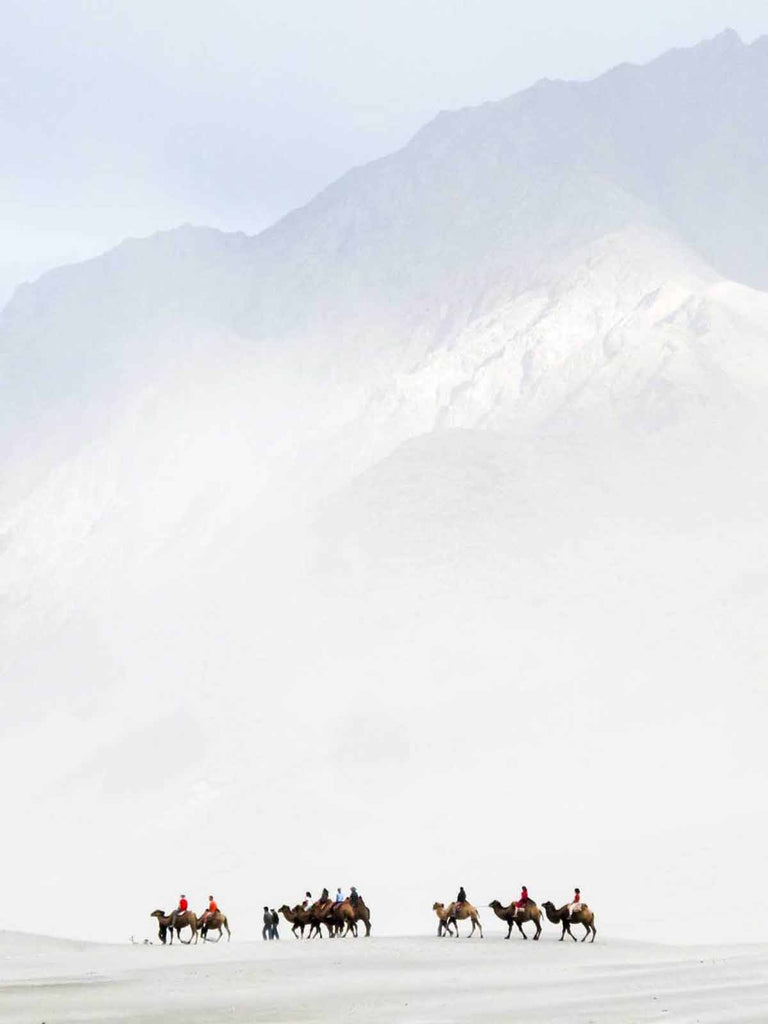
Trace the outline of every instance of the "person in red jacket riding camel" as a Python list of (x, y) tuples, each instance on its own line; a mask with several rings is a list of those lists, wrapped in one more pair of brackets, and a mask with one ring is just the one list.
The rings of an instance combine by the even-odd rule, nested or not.
[(523, 885), (522, 888), (520, 897), (518, 901), (517, 900), (514, 907), (523, 909), (529, 902), (533, 902), (529, 896), (527, 886)]
[(578, 912), (581, 908), (581, 896), (579, 888), (575, 888), (572, 902), (568, 905), (569, 917), (573, 917), (574, 913)]
[(171, 928), (175, 927), (177, 917), (185, 914), (188, 909), (188, 902), (185, 895), (181, 893), (177, 909), (172, 912), (170, 926)]

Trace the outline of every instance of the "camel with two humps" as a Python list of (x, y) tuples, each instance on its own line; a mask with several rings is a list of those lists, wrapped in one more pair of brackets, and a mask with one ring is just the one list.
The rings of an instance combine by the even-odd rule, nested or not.
[(591, 942), (595, 941), (596, 931), (594, 914), (587, 904), (581, 904), (575, 909), (571, 910), (570, 905), (565, 905), (557, 909), (551, 901), (546, 901), (542, 905), (548, 919), (555, 924), (562, 924), (561, 942), (567, 932), (574, 941), (578, 941), (571, 931), (571, 924), (582, 924), (585, 929), (585, 934), (581, 941), (584, 942), (591, 933)]
[[(217, 942), (222, 938), (223, 930), (226, 930), (229, 942), (231, 939), (231, 934), (226, 915), (218, 909), (214, 914), (207, 917), (204, 913), (197, 921), (197, 927), (201, 934), (204, 941)], [(208, 931), (218, 931), (218, 937), (214, 939), (208, 937)]]
[(468, 937), (472, 937), (476, 929), (479, 930), (481, 939), (483, 936), (483, 931), (478, 912), (476, 908), (468, 902), (460, 903), (456, 902), (452, 902), (445, 908), (443, 904), (437, 903), (432, 906), (438, 916), (442, 921), (442, 915), (441, 911), (444, 911), (448, 921), (453, 924), (456, 930), (456, 937), (459, 937), (458, 921), (468, 919), (472, 921), (472, 928)]
[[(170, 944), (173, 944), (173, 931), (176, 930), (178, 940), (184, 944), (191, 944), (194, 937), (195, 945), (198, 940), (197, 917), (191, 910), (173, 915), (165, 915), (164, 910), (154, 910), (150, 916), (157, 918), (159, 926), (159, 937), (162, 943), (166, 943), (166, 933), (170, 934)], [(181, 937), (181, 930), (188, 927), (191, 931), (190, 939), (184, 941)]]
[(542, 932), (541, 923), (541, 910), (531, 899), (521, 908), (514, 902), (505, 908), (498, 900), (492, 900), (489, 906), (499, 918), (508, 923), (508, 933), (505, 938), (509, 939), (515, 924), (524, 939), (528, 938), (523, 929), (522, 925), (529, 921), (533, 921), (537, 932), (533, 937), (534, 941), (538, 940)]

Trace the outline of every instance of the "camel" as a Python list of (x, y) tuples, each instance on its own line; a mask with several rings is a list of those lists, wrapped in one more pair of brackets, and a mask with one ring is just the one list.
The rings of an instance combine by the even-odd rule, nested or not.
[(347, 901), (353, 911), (356, 924), (361, 922), (364, 924), (366, 937), (370, 936), (371, 931), (370, 916), (370, 912), (362, 897), (358, 895), (356, 903), (352, 904), (351, 900)]
[[(197, 918), (193, 911), (189, 910), (183, 913), (176, 913), (173, 927), (170, 926), (174, 915), (167, 915), (161, 910), (154, 910), (150, 916), (157, 918), (159, 923), (159, 937), (164, 945), (167, 931), (170, 935), (170, 944), (173, 944), (173, 930), (175, 929), (180, 943), (191, 944), (193, 938), (196, 945), (198, 940)], [(181, 940), (181, 929), (190, 927), (192, 933), (189, 940)]]
[[(223, 934), (223, 929), (227, 931), (228, 941), (232, 939), (227, 917), (218, 909), (208, 920), (204, 921), (205, 914), (197, 920), (197, 926), (201, 933), (204, 941), (219, 942)], [(219, 933), (217, 939), (208, 939), (208, 932), (213, 930)]]
[[(479, 929), (481, 938), (484, 936), (477, 909), (468, 902), (463, 903), (451, 902), (445, 910), (449, 919), (456, 928), (456, 936), (459, 936), (458, 921), (469, 918), (472, 923), (472, 928), (468, 937), (472, 937), (476, 928)], [(433, 907), (440, 917), (440, 912), (436, 909), (443, 904), (437, 904)]]
[(513, 902), (506, 908), (497, 900), (493, 900), (489, 905), (498, 917), (508, 923), (508, 933), (505, 938), (509, 939), (514, 925), (516, 924), (524, 939), (528, 938), (523, 929), (522, 924), (531, 920), (535, 922), (536, 931), (534, 941), (538, 940), (542, 930), (540, 921), (541, 917), (540, 909), (533, 901), (529, 901), (525, 906), (519, 907)]
[(458, 930), (455, 919), (450, 916), (448, 911), (442, 903), (435, 902), (432, 909), (436, 912), (439, 921), (437, 933), (439, 938), (444, 934), (453, 935), (452, 927), (456, 925), (456, 935), (458, 938)]
[(542, 905), (548, 919), (553, 923), (562, 925), (561, 942), (564, 938), (567, 931), (573, 940), (577, 941), (570, 928), (571, 924), (582, 924), (585, 928), (585, 934), (581, 941), (584, 942), (591, 933), (591, 942), (594, 942), (596, 935), (596, 928), (594, 922), (594, 914), (586, 904), (582, 904), (574, 912), (569, 912), (569, 905), (565, 905), (557, 909), (551, 901), (546, 901)]
[(292, 924), (292, 931), (295, 937), (300, 938), (304, 938), (304, 931), (308, 923), (310, 923), (310, 914), (303, 906), (298, 905), (292, 909), (285, 905), (279, 907), (279, 913), (281, 913), (287, 922)]
[(335, 933), (335, 922), (331, 916), (333, 905), (332, 900), (321, 900), (312, 905), (309, 909), (309, 921), (310, 927), (309, 938), (318, 937), (322, 938), (322, 933), (321, 926), (324, 924), (328, 930), (329, 937), (333, 937)]

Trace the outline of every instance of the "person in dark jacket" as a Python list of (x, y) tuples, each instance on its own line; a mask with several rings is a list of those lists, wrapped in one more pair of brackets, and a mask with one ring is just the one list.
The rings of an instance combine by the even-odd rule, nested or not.
[(456, 900), (457, 903), (462, 904), (467, 902), (467, 898), (465, 890), (463, 886), (461, 886)]
[(279, 915), (273, 907), (271, 910), (271, 921), (272, 925), (271, 930), (271, 938), (279, 940), (278, 926), (279, 922)]
[(349, 901), (353, 908), (356, 907), (360, 898), (355, 886), (351, 886), (350, 892)]
[(262, 936), (264, 940), (271, 939), (273, 938), (272, 929), (272, 918), (271, 913), (268, 907), (264, 905), (263, 912), (263, 925)]

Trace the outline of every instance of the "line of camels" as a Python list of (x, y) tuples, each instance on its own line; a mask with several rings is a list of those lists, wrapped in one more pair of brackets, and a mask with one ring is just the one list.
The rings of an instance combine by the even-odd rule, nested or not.
[[(150, 916), (158, 919), (158, 934), (163, 946), (168, 940), (172, 945), (174, 930), (179, 941), (185, 944), (196, 943), (201, 935), (204, 941), (216, 942), (220, 940), (225, 929), (230, 942), (231, 936), (227, 916), (220, 911), (208, 916), (204, 914), (199, 917), (191, 910), (183, 912), (178, 912), (174, 915), (166, 915), (163, 910), (154, 910)], [(181, 939), (181, 930), (190, 928), (191, 934), (189, 939)], [(209, 936), (210, 931), (218, 931), (218, 936), (214, 939)]]
[[(522, 925), (533, 920), (535, 928), (534, 941), (538, 940), (542, 931), (541, 922), (542, 908), (549, 921), (562, 927), (560, 942), (568, 934), (573, 940), (578, 941), (571, 931), (571, 924), (582, 924), (586, 930), (582, 942), (591, 935), (591, 942), (595, 941), (596, 931), (594, 914), (587, 904), (581, 904), (574, 908), (567, 904), (558, 908), (550, 901), (546, 901), (540, 907), (530, 898), (522, 907), (513, 902), (506, 906), (494, 899), (488, 905), (500, 919), (509, 924), (506, 939), (510, 938), (515, 924), (524, 939), (528, 938)], [(483, 931), (477, 909), (467, 901), (462, 903), (454, 902), (447, 905), (437, 902), (432, 905), (438, 919), (437, 936), (452, 935), (459, 936), (458, 920), (471, 920), (472, 927), (469, 937), (478, 929), (482, 939)]]
[[(305, 928), (309, 928), (308, 938), (322, 937), (322, 926), (327, 929), (329, 937), (352, 935), (357, 938), (359, 922), (364, 925), (366, 937), (371, 933), (370, 913), (362, 897), (358, 896), (354, 904), (348, 899), (339, 904), (329, 900), (316, 902), (309, 908), (299, 905), (291, 908), (286, 905), (280, 906), (279, 911), (292, 926), (294, 936), (304, 938)], [(163, 910), (156, 910), (150, 915), (158, 920), (158, 933), (161, 942), (165, 945), (167, 941), (172, 945), (174, 931), (179, 942), (186, 944), (197, 943), (200, 936), (206, 941), (219, 941), (225, 929), (229, 942), (231, 935), (227, 917), (220, 911), (204, 920), (205, 915), (197, 916), (192, 910), (167, 916)], [(190, 938), (181, 939), (181, 931), (190, 928)], [(208, 935), (213, 931), (219, 932), (215, 939)]]
[[(320, 901), (307, 908), (301, 905), (291, 908), (284, 904), (278, 910), (292, 927), (294, 937), (303, 938), (308, 927), (308, 938), (322, 937), (322, 927), (326, 929), (329, 937), (358, 936), (358, 924), (363, 923), (366, 937), (371, 933), (370, 911), (361, 896), (354, 905), (348, 899), (338, 905), (330, 901)], [(528, 938), (523, 928), (524, 923), (533, 921), (535, 929), (534, 941), (538, 940), (542, 931), (541, 923), (542, 909), (549, 921), (562, 927), (560, 942), (568, 935), (577, 942), (571, 930), (572, 924), (581, 924), (585, 930), (582, 942), (591, 936), (591, 942), (595, 941), (596, 931), (594, 913), (585, 903), (573, 909), (567, 904), (559, 908), (549, 901), (544, 902), (540, 907), (531, 899), (522, 907), (513, 902), (506, 906), (496, 899), (487, 905), (501, 919), (509, 925), (505, 938), (509, 939), (515, 925), (524, 939)], [(227, 917), (220, 911), (204, 920), (205, 915), (197, 916), (192, 910), (167, 916), (162, 910), (156, 910), (150, 915), (158, 920), (159, 938), (164, 945), (168, 939), (172, 945), (174, 930), (178, 940), (186, 944), (197, 942), (200, 936), (206, 941), (219, 941), (226, 930), (228, 941), (232, 938)], [(432, 907), (438, 918), (437, 936), (459, 936), (458, 921), (469, 920), (472, 926), (469, 937), (478, 929), (482, 939), (483, 931), (477, 908), (468, 902), (459, 903), (454, 901), (446, 905), (437, 901)], [(191, 933), (189, 939), (181, 939), (181, 931), (188, 927)], [(209, 932), (219, 932), (215, 940), (209, 936)]]

